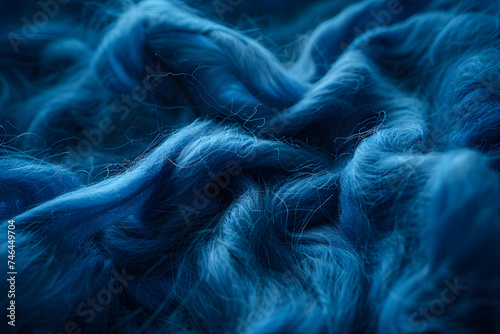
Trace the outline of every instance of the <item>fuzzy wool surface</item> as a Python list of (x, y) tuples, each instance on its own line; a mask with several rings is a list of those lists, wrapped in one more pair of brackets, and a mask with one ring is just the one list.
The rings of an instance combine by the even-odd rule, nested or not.
[[(118, 0), (97, 2), (70, 0), (0, 1), (0, 236), (2, 333), (268, 333), (369, 333), (392, 334), (423, 333), (500, 333), (500, 3), (495, 0), (379, 0), (350, 1), (220, 0)], [(15, 327), (8, 324), (10, 275), (6, 274), (9, 249), (8, 229), (15, 224)]]

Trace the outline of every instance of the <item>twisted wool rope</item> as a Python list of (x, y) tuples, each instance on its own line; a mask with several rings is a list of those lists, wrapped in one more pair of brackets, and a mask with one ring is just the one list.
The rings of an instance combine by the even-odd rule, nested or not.
[[(314, 29), (291, 66), (284, 66), (283, 55), (233, 28), (199, 2), (187, 4), (160, 0), (146, 0), (133, 4), (116, 1), (98, 7), (81, 26), (58, 19), (27, 36), (20, 28), (2, 36), (0, 118), (4, 127), (0, 163), (0, 229), (6, 231), (8, 218), (17, 221), (17, 331), (24, 333), (81, 331), (88, 333), (479, 333), (499, 331), (500, 225), (499, 140), (500, 30), (499, 5), (493, 1), (363, 1), (349, 6)], [(64, 12), (61, 4), (61, 16), (74, 17), (84, 5), (76, 5)], [(0, 238), (0, 258), (7, 258), (7, 238)], [(2, 280), (1, 291), (8, 291), (8, 282)], [(293, 31), (286, 23), (281, 32)]]

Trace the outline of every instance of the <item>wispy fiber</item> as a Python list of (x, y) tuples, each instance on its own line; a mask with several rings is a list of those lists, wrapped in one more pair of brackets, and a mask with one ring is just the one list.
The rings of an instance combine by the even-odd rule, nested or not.
[[(0, 325), (2, 333), (303, 333), (500, 333), (500, 3), (490, 0), (242, 1), (119, 0), (99, 2), (49, 0), (30, 6), (0, 2), (0, 143), (0, 259), (8, 261), (7, 219), (16, 221), (16, 327), (8, 326), (4, 315)], [(4, 278), (0, 284), (1, 307), (7, 307), (9, 283)]]

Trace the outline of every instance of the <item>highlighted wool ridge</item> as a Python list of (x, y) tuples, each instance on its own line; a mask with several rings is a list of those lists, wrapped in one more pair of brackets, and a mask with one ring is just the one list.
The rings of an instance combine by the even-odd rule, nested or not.
[[(160, 0), (98, 2), (50, 1), (50, 21), (25, 27), (17, 17), (37, 17), (23, 6), (0, 3), (3, 33), (0, 38), (0, 231), (0, 259), (8, 259), (8, 219), (16, 222), (16, 327), (8, 326), (5, 316), (0, 325), (2, 333), (443, 333), (500, 333), (500, 4), (495, 1), (408, 0), (320, 1), (220, 1), (216, 2)], [(262, 18), (261, 33), (242, 29), (244, 18)], [(8, 308), (9, 274), (0, 282), (0, 304)], [(280, 14), (286, 7), (302, 16), (292, 21)], [(294, 42), (298, 32), (309, 37)], [(282, 51), (291, 44), (293, 53)]]

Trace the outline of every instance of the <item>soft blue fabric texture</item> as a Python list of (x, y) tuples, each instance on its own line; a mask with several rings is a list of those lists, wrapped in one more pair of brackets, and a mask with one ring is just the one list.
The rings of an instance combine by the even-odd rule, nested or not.
[[(0, 214), (0, 261), (8, 262), (8, 219), (16, 221), (16, 327), (8, 326), (5, 315), (0, 323), (1, 333), (383, 333), (500, 333), (500, 2), (491, 0), (367, 0), (363, 1), (119, 0), (101, 2), (42, 0), (31, 6), (0, 0)], [(0, 305), (6, 314), (9, 274), (0, 281)]]

